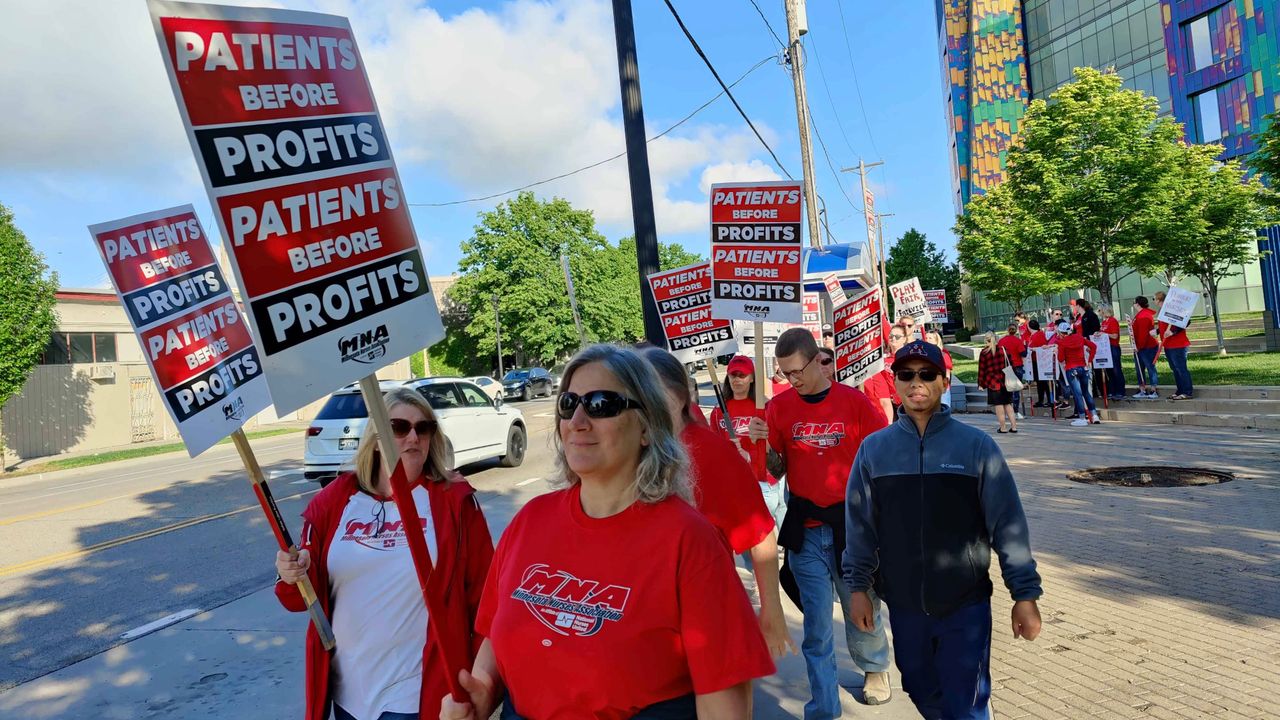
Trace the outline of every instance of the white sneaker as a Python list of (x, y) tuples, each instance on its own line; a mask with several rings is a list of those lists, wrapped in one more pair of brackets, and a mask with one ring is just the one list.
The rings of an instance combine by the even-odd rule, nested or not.
[(1092, 424), (1101, 424), (1100, 414), (1094, 413), (1092, 417)]
[(1023, 420), (1025, 419), (1024, 415), (1020, 412), (1016, 412), (1018, 413), (1015, 413), (1017, 419), (1019, 420)]
[(1081, 417), (1070, 422), (1072, 426), (1080, 427), (1087, 426), (1090, 424), (1088, 419)]

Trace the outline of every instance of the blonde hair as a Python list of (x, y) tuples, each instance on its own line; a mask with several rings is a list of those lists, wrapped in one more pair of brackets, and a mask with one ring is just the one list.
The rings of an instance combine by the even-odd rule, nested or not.
[[(360, 489), (371, 494), (378, 494), (376, 488), (380, 466), (380, 454), (376, 429), (371, 419), (366, 426), (353, 462), (353, 467)], [(442, 429), (438, 425), (429, 442), (428, 453), (423, 472), (429, 480), (436, 482), (444, 481), (452, 470), (452, 461)], [(388, 412), (401, 405), (409, 405), (419, 410), (428, 420), (437, 420), (434, 412), (421, 393), (408, 387), (396, 387), (382, 395)], [(412, 468), (405, 469), (412, 474)]]
[(996, 351), (996, 342), (994, 332), (988, 331), (984, 336), (985, 350), (994, 354)]
[[(634, 350), (606, 344), (598, 344), (583, 349), (568, 362), (561, 377), (561, 392), (568, 388), (576, 371), (585, 365), (598, 363), (622, 385), (623, 394), (636, 400), (642, 406), (635, 411), (650, 442), (641, 448), (634, 486), (637, 499), (647, 503), (658, 503), (673, 495), (693, 503), (693, 491), (688, 458), (682, 443), (675, 433), (671, 416), (667, 406), (664, 386), (653, 366)], [(555, 485), (570, 486), (580, 483), (580, 478), (568, 465), (559, 431), (562, 420), (557, 417), (556, 432), (552, 433), (556, 457), (557, 476), (552, 481)]]

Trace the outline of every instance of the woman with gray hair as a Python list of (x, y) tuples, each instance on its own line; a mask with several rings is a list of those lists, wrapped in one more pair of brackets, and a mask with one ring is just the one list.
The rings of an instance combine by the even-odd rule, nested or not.
[[(302, 548), (295, 559), (283, 551), (276, 554), (277, 596), (284, 608), (299, 613), (307, 609), (295, 584), (304, 574), (311, 579), (334, 631), (336, 646), (332, 653), (325, 651), (313, 626), (308, 627), (306, 642), (306, 719), (315, 720), (336, 720), (399, 720), (437, 716), (440, 696), (448, 690), (449, 675), (440, 646), (463, 649), (473, 659), (482, 639), (472, 632), (494, 547), (473, 488), (451, 469), (443, 435), (429, 403), (417, 391), (399, 386), (385, 394), (391, 429), (420, 517), (414, 522), (402, 522), (391, 488), (388, 470), (381, 461), (375, 429), (370, 422), (360, 443), (352, 471), (341, 475), (314, 497), (303, 513)], [(431, 581), (442, 589), (441, 617), (428, 617), (406, 537), (412, 527), (424, 533), (434, 567)], [(428, 619), (437, 630), (428, 636)]]
[(559, 717), (736, 720), (748, 716), (750, 680), (774, 673), (774, 667), (728, 552), (715, 528), (692, 507), (686, 455), (676, 434), (660, 382), (651, 367), (633, 350), (599, 344), (583, 350), (566, 365), (557, 404), (557, 481), (563, 488), (532, 500), (514, 518), (499, 542), (475, 627), (486, 638), (470, 672), (462, 670), (459, 680), (470, 695), (470, 703), (442, 699), (441, 720), (488, 719), (506, 689), (502, 718), (537, 720)]

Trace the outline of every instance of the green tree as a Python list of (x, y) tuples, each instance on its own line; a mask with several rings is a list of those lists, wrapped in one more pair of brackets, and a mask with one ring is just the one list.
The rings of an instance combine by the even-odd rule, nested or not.
[(1077, 67), (1074, 80), (1053, 93), (1050, 102), (1034, 100), (1025, 118), (1020, 138), (1008, 154), (1008, 182), (1013, 201), (1038, 227), (1054, 231), (1042, 233), (1023, 259), (1042, 268), (1062, 273), (1074, 286), (1096, 288), (1106, 304), (1112, 301), (1111, 270), (1144, 254), (1151, 243), (1161, 240), (1152, 234), (1152, 209), (1165, 204), (1161, 193), (1167, 189), (1166, 175), (1171, 172), (1182, 129), (1169, 118), (1160, 118), (1157, 98), (1124, 88), (1118, 74)]
[(928, 239), (924, 234), (912, 228), (896, 240), (888, 252), (885, 261), (885, 273), (888, 284), (892, 285), (917, 276), (924, 289), (944, 289), (946, 293), (948, 311), (953, 323), (962, 323), (960, 300), (960, 270), (955, 262), (948, 263), (944, 252)]
[(970, 286), (987, 294), (991, 300), (1013, 304), (1015, 311), (1024, 311), (1024, 302), (1029, 298), (1050, 295), (1067, 287), (1070, 281), (1053, 266), (1046, 267), (1028, 260), (1034, 253), (1034, 249), (1049, 234), (1037, 220), (1018, 206), (1007, 183), (971, 200), (964, 215), (958, 217), (954, 230), (958, 238), (957, 249), (963, 279)]
[(1135, 267), (1147, 273), (1164, 272), (1171, 282), (1178, 276), (1197, 278), (1207, 293), (1216, 327), (1219, 353), (1227, 354), (1217, 298), (1222, 280), (1243, 273), (1243, 266), (1257, 258), (1257, 229), (1277, 220), (1275, 197), (1258, 178), (1248, 179), (1238, 160), (1217, 161), (1223, 150), (1222, 145), (1179, 145), (1173, 173), (1167, 178), (1163, 204), (1156, 208), (1159, 239), (1150, 243), (1145, 253), (1134, 260)]
[[(20, 229), (15, 225), (12, 211), (0, 204), (0, 408), (22, 388), (57, 326), (55, 307), (58, 282), (56, 273), (49, 272), (42, 256), (36, 252)], [(3, 429), (0, 425), (0, 474), (6, 466)]]
[[(1262, 131), (1252, 136), (1257, 149), (1250, 157), (1248, 163), (1249, 169), (1263, 176), (1266, 183), (1273, 188), (1277, 188), (1277, 180), (1280, 180), (1280, 121), (1280, 112), (1274, 112), (1263, 117)], [(1274, 195), (1264, 196), (1264, 202), (1273, 205), (1280, 204), (1280, 196)]]

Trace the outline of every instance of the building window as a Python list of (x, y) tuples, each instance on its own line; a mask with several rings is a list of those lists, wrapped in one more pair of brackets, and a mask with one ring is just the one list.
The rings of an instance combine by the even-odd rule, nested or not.
[(1213, 55), (1210, 37), (1209, 16), (1203, 16), (1184, 26), (1186, 42), (1188, 49), (1188, 56), (1193, 72), (1213, 64)]
[(116, 352), (116, 336), (113, 334), (94, 334), (94, 362), (99, 363), (111, 363), (116, 362), (117, 357)]
[(1219, 111), (1219, 104), (1216, 89), (1212, 89), (1193, 96), (1192, 100), (1198, 128), (1198, 142), (1203, 143), (1215, 142), (1223, 137)]
[(68, 335), (70, 342), (70, 356), (72, 364), (85, 363), (93, 363), (93, 335), (85, 333), (72, 333)]
[(67, 364), (69, 361), (67, 336), (63, 333), (55, 332), (52, 336), (41, 360), (39, 364)]
[(38, 364), (50, 365), (74, 363), (109, 363), (117, 361), (116, 335), (109, 333), (70, 333), (54, 332)]

